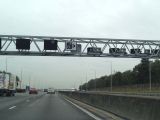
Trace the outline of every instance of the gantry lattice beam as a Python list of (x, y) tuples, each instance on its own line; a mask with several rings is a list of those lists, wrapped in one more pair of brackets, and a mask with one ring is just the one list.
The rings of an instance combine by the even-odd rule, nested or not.
[[(148, 40), (128, 39), (121, 39), (101, 38), (90, 38), (70, 37), (62, 37), (42, 36), (33, 36), (13, 35), (0, 35), (1, 42), (1, 46), (0, 55), (13, 55), (34, 56), (71, 56), (92, 57), (112, 57), (133, 58), (159, 58), (160, 56), (160, 40)], [(30, 39), (30, 46), (31, 46), (30, 50), (20, 50), (16, 49), (16, 39), (20, 39), (21, 38), (26, 39)], [(58, 42), (58, 46), (57, 50), (44, 50), (44, 41), (47, 40), (55, 40)], [(80, 44), (80, 50), (77, 51), (77, 48), (73, 50), (70, 50), (66, 49), (66, 43), (70, 41), (74, 43), (76, 46)], [(89, 53), (87, 48), (100, 48), (101, 52), (98, 53), (97, 51), (92, 51)]]

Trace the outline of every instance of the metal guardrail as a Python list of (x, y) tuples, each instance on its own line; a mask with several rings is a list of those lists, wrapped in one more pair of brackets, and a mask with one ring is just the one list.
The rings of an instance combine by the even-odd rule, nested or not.
[(143, 93), (135, 92), (115, 92), (101, 91), (84, 91), (86, 92), (82, 91), (84, 92), (79, 91), (82, 93), (91, 93), (100, 94), (104, 94), (117, 95), (125, 95), (138, 96), (147, 96), (160, 97), (160, 92), (141, 92)]

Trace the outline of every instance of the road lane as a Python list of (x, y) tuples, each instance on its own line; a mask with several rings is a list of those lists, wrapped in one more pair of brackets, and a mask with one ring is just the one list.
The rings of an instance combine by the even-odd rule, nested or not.
[[(60, 96), (52, 94), (47, 94), (40, 96), (36, 96), (36, 95), (29, 98), (25, 99), (25, 101), (17, 103), (9, 107), (14, 109), (12, 109), (6, 108), (2, 110), (1, 108), (0, 113), (0, 119), (5, 120), (94, 120), (93, 118), (89, 116), (85, 113), (64, 99)], [(15, 106), (17, 107), (14, 107)]]
[(21, 94), (16, 94), (16, 96), (12, 97), (0, 97), (0, 110), (2, 110), (9, 107), (19, 103), (21, 102), (25, 103), (23, 102), (26, 101), (28, 99), (36, 99), (36, 98), (44, 95), (44, 93), (41, 93), (37, 95), (29, 95), (28, 93), (25, 93)]

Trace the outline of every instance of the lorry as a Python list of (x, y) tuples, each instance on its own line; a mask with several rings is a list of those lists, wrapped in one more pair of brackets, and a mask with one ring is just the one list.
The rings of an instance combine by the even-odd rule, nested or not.
[(0, 74), (0, 96), (14, 96), (16, 91), (17, 85), (18, 87), (18, 82), (19, 82), (16, 78), (16, 76), (10, 73), (2, 72)]

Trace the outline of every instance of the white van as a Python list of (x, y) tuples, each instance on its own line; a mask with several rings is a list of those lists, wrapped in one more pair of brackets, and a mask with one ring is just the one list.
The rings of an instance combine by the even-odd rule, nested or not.
[(49, 88), (47, 94), (55, 94), (55, 92), (54, 88)]

